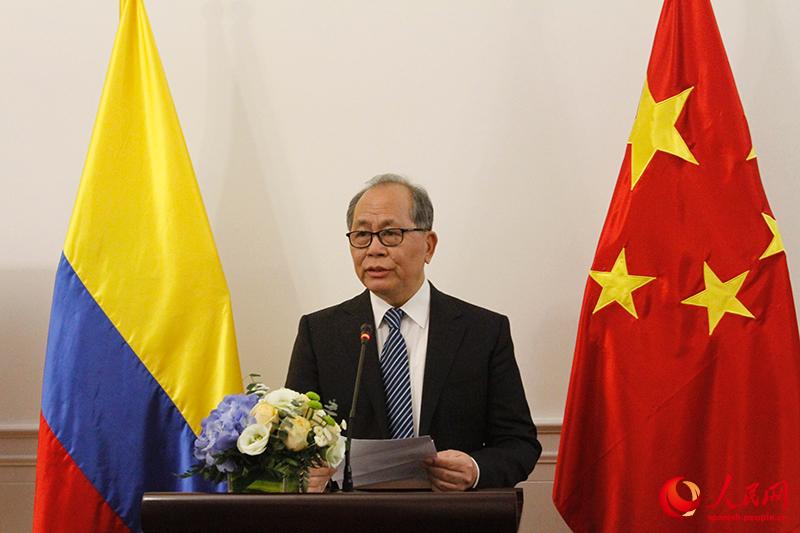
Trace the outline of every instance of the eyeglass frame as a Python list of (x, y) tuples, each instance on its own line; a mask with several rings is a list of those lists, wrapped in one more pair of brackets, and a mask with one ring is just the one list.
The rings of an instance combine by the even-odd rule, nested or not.
[[(345, 234), (351, 247), (358, 249), (366, 249), (370, 247), (376, 235), (380, 244), (386, 247), (395, 247), (401, 245), (404, 240), (405, 233), (409, 232), (426, 231), (431, 231), (430, 229), (417, 227), (411, 228), (404, 228), (390, 227), (377, 231), (359, 230), (355, 230), (348, 232)], [(381, 236), (381, 232), (392, 231), (400, 231), (401, 238), (397, 244), (387, 244)], [(356, 233), (370, 234), (370, 241), (364, 246), (357, 246), (353, 243), (351, 235)]]

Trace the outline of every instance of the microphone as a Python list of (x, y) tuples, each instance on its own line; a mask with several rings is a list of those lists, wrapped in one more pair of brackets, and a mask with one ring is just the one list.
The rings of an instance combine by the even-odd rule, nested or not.
[(351, 407), (347, 421), (347, 434), (345, 446), (345, 461), (342, 484), (342, 492), (353, 492), (352, 469), (351, 471), (350, 454), (351, 442), (353, 431), (353, 422), (356, 417), (356, 407), (358, 399), (366, 347), (367, 343), (371, 340), (373, 328), (369, 323), (363, 323), (360, 328), (360, 342), (361, 344)]

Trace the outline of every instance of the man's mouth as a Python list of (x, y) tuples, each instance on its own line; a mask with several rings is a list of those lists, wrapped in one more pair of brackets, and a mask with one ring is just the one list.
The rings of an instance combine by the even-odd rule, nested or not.
[(384, 277), (390, 272), (390, 270), (382, 267), (369, 267), (364, 270), (368, 276), (377, 278)]

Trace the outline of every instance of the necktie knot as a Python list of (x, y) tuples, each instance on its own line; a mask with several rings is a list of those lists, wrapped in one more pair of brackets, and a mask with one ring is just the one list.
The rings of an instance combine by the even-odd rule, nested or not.
[(399, 330), (402, 319), (405, 313), (402, 309), (398, 308), (391, 308), (384, 314), (384, 320), (387, 324), (391, 330)]

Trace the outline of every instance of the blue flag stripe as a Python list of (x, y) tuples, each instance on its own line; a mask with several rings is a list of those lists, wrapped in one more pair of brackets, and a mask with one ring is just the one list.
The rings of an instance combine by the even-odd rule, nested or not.
[(141, 493), (147, 491), (215, 491), (219, 488), (198, 478), (183, 479), (176, 477), (194, 463), (192, 452), (195, 435), (169, 397), (151, 375), (86, 289), (66, 258), (62, 255), (56, 275), (43, 385), (42, 412), (57, 438), (93, 485), (133, 531), (141, 529), (139, 516)]

